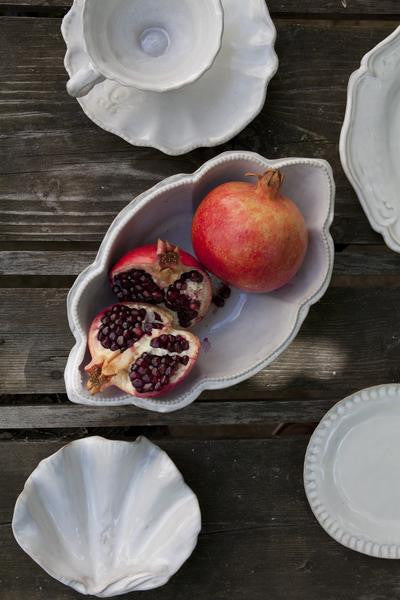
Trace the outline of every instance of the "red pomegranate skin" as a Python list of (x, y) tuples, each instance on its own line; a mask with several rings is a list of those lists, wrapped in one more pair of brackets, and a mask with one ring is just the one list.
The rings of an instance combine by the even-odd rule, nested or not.
[[(125, 266), (133, 263), (138, 264), (152, 264), (157, 262), (157, 245), (153, 244), (149, 244), (141, 247), (136, 248), (124, 255), (114, 266), (112, 270), (113, 274), (123, 271)], [(184, 266), (196, 268), (202, 270), (202, 267), (194, 257), (182, 249), (179, 249), (180, 258)]]
[(202, 264), (211, 272), (225, 282), (246, 292), (270, 292), (283, 286), (291, 280), (302, 265), (308, 247), (308, 234), (304, 218), (294, 202), (279, 193), (283, 178), (279, 171), (270, 170), (260, 177), (258, 183), (232, 182), (220, 185), (211, 191), (202, 201), (195, 214), (192, 227), (192, 239), (195, 252)]

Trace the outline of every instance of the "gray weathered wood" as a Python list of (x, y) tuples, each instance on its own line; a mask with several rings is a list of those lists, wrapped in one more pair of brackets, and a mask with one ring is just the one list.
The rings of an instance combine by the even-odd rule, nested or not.
[[(274, 600), (379, 600), (392, 600), (397, 597), (400, 581), (398, 562), (373, 559), (345, 549), (324, 533), (315, 520), (305, 500), (302, 482), (302, 466), (307, 437), (250, 441), (165, 441), (157, 442), (166, 450), (182, 472), (187, 482), (198, 495), (202, 512), (203, 528), (198, 545), (190, 559), (165, 587), (145, 593), (148, 600), (172, 600), (193, 598), (197, 600), (264, 600), (268, 597)], [(13, 538), (9, 525), (15, 500), (27, 477), (41, 459), (56, 451), (64, 442), (9, 442), (0, 444), (0, 530), (0, 575), (2, 600), (44, 600), (78, 600), (83, 597), (49, 577), (19, 548)], [(132, 594), (120, 598), (131, 599)]]
[(321, 400), (284, 400), (220, 402), (216, 401), (206, 402), (199, 401), (182, 411), (166, 414), (144, 411), (133, 406), (123, 407), (98, 407), (78, 406), (69, 403), (65, 404), (40, 405), (36, 403), (32, 405), (0, 406), (0, 429), (39, 429), (43, 427), (57, 429), (80, 427), (175, 426), (195, 427), (216, 426), (261, 425), (268, 423), (291, 422), (305, 423), (319, 420), (337, 399), (331, 401), (327, 399)]
[[(76, 276), (95, 259), (96, 251), (75, 250), (75, 245), (71, 245), (71, 250), (41, 251), (0, 251), (0, 276), (50, 276), (67, 277)], [(350, 245), (344, 249), (336, 253), (335, 258), (334, 275), (359, 276), (369, 275), (394, 276), (400, 276), (400, 257), (383, 245), (370, 246), (366, 245)]]
[(358, 65), (364, 53), (394, 29), (394, 23), (385, 21), (304, 21), (277, 20), (280, 69), (272, 83), (265, 107), (260, 116), (230, 143), (218, 148), (197, 150), (183, 157), (172, 158), (150, 149), (134, 148), (118, 138), (101, 130), (87, 119), (76, 102), (69, 98), (65, 91), (66, 74), (63, 65), (64, 45), (59, 33), (60, 21), (56, 19), (2, 18), (0, 22), (0, 111), (1, 127), (0, 150), (2, 157), (0, 168), (0, 240), (100, 240), (115, 215), (131, 198), (167, 176), (179, 172), (191, 172), (204, 161), (227, 149), (252, 149), (272, 158), (294, 154), (326, 158), (332, 163), (337, 181), (336, 217), (333, 230), (337, 242), (379, 243), (382, 239), (372, 231), (354, 194), (341, 169), (337, 153), (337, 146), (346, 100), (346, 88), (349, 75)]
[(92, 251), (72, 251), (0, 251), (0, 275), (17, 275), (21, 276), (32, 275), (65, 276), (76, 276), (95, 259), (96, 252)]
[[(268, 0), (268, 7), (272, 14), (309, 14), (314, 15), (325, 14), (334, 15), (337, 17), (349, 15), (389, 15), (391, 16), (400, 15), (399, 5), (397, 0), (303, 0), (300, 2), (297, 0)], [(71, 5), (71, 0), (0, 0), (0, 6), (7, 6), (25, 8), (49, 7), (49, 9), (58, 7), (67, 8)]]
[[(227, 400), (310, 399), (339, 398), (369, 385), (399, 380), (400, 370), (400, 315), (398, 308), (400, 297), (399, 281), (391, 287), (331, 287), (322, 301), (312, 308), (299, 335), (285, 353), (269, 367), (247, 381), (226, 390), (212, 391), (205, 393), (203, 399)], [(65, 302), (67, 290), (57, 289), (1, 289), (0, 294), (1, 313), (0, 318), (0, 394), (56, 393), (64, 391), (63, 372), (67, 356), (73, 342), (67, 323)]]

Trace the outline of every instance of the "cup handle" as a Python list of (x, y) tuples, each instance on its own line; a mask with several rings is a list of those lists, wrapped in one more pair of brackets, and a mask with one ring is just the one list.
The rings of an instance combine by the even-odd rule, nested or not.
[(78, 98), (84, 96), (89, 93), (94, 86), (99, 83), (105, 79), (100, 73), (89, 64), (89, 66), (81, 68), (73, 77), (71, 77), (67, 84), (67, 92), (73, 97)]

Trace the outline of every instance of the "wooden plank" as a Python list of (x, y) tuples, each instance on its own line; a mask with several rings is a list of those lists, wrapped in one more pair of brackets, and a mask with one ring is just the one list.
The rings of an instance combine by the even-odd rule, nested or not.
[[(286, 352), (269, 367), (243, 383), (224, 390), (206, 392), (202, 399), (215, 400), (276, 400), (287, 399), (309, 400), (338, 399), (363, 387), (398, 380), (400, 373), (400, 315), (398, 308), (400, 297), (400, 288), (397, 282), (397, 286), (389, 287), (330, 288), (322, 301), (312, 308), (299, 335)], [(39, 394), (64, 392), (63, 372), (67, 356), (73, 342), (67, 323), (65, 303), (67, 290), (57, 289), (0, 289), (1, 314), (0, 319), (0, 394)]]
[(0, 142), (1, 161), (0, 168), (0, 240), (56, 240), (99, 241), (116, 213), (133, 197), (169, 175), (179, 172), (191, 172), (206, 160), (227, 149), (255, 150), (272, 158), (296, 154), (329, 159), (333, 166), (337, 182), (336, 217), (333, 230), (337, 242), (380, 243), (382, 238), (372, 231), (355, 195), (341, 170), (337, 152), (337, 146), (345, 105), (348, 76), (358, 65), (363, 54), (393, 30), (394, 23), (382, 21), (303, 21), (277, 20), (280, 69), (271, 86), (266, 105), (260, 116), (231, 142), (218, 148), (197, 150), (183, 157), (171, 158), (151, 149), (134, 148), (118, 138), (101, 130), (87, 119), (76, 102), (68, 97), (65, 91), (66, 76), (62, 61), (65, 50), (59, 31), (59, 19), (1, 18), (0, 37), (4, 42), (0, 47), (0, 118), (2, 124)]
[[(394, 16), (400, 14), (399, 6), (397, 0), (302, 0), (302, 3), (295, 0), (268, 0), (268, 7), (272, 14), (308, 14), (312, 15), (327, 14), (334, 15), (338, 17), (349, 15), (385, 15)], [(71, 0), (0, 0), (0, 7), (33, 8), (69, 8), (71, 5)]]
[[(74, 250), (69, 251), (65, 250), (45, 251), (38, 250), (30, 251), (0, 251), (0, 276), (8, 277), (13, 276), (23, 277), (28, 276), (53, 277), (74, 277), (95, 260), (96, 251)], [(400, 276), (400, 262), (398, 256), (384, 245), (349, 245), (335, 254), (334, 275), (358, 276), (373, 275), (385, 277), (389, 275)]]
[(26, 276), (35, 275), (58, 276), (76, 276), (85, 268), (94, 261), (97, 252), (91, 251), (0, 251), (0, 276)]
[[(307, 438), (243, 441), (169, 441), (160, 443), (181, 470), (186, 480), (198, 495), (203, 517), (203, 528), (198, 545), (190, 559), (165, 587), (145, 593), (148, 600), (174, 600), (181, 598), (232, 600), (265, 600), (266, 596), (274, 599), (340, 600), (355, 599), (392, 600), (397, 597), (400, 579), (396, 561), (378, 560), (350, 551), (334, 541), (321, 529), (313, 517), (305, 499), (302, 483), (302, 467)], [(0, 479), (1, 483), (0, 508), (1, 521), (0, 578), (5, 595), (0, 596), (6, 600), (41, 600), (46, 597), (55, 600), (78, 600), (81, 596), (51, 578), (18, 547), (12, 536), (10, 525), (14, 502), (26, 478), (40, 460), (57, 450), (63, 442), (0, 443)], [(132, 595), (120, 596), (128, 600)]]
[(227, 402), (196, 402), (184, 410), (166, 414), (144, 411), (133, 406), (121, 407), (97, 407), (79, 406), (68, 403), (62, 404), (41, 405), (36, 403), (31, 406), (27, 405), (9, 406), (0, 406), (0, 429), (39, 429), (45, 427), (51, 429), (87, 427), (124, 427), (131, 426), (140, 427), (159, 426), (190, 427), (256, 425), (263, 425), (267, 423), (292, 422), (306, 423), (319, 420), (338, 398), (332, 401), (327, 399), (306, 401), (298, 400)]

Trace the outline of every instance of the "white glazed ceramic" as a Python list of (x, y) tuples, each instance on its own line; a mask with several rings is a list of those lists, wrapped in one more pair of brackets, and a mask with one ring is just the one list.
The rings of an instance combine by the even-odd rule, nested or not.
[(198, 3), (190, 0), (84, 0), (82, 20), (83, 26), (83, 41), (87, 54), (87, 64), (74, 74), (67, 85), (68, 92), (73, 96), (78, 97), (86, 95), (96, 84), (108, 79), (117, 81), (120, 85), (159, 92), (176, 89), (193, 82), (209, 69), (220, 49), (223, 29), (223, 15), (221, 0), (202, 0)]
[(400, 252), (400, 65), (400, 27), (366, 55), (362, 60), (360, 69), (351, 75), (349, 82), (347, 109), (340, 142), (340, 154), (343, 167), (357, 194), (363, 208), (373, 229), (382, 234), (387, 245), (396, 252)]
[(21, 548), (50, 575), (81, 593), (102, 597), (110, 597), (136, 590), (146, 590), (164, 585), (190, 555), (195, 548), (201, 525), (200, 510), (196, 496), (185, 483), (180, 473), (165, 452), (142, 436), (133, 443), (107, 440), (100, 437), (90, 437), (71, 443), (40, 463), (28, 479), (16, 503), (12, 524), (14, 535)]
[[(161, 93), (143, 91), (123, 86), (109, 79), (97, 85), (83, 98), (79, 99), (81, 106), (88, 117), (102, 128), (119, 136), (134, 145), (154, 147), (168, 154), (175, 155), (186, 153), (200, 146), (214, 146), (228, 141), (251, 122), (264, 106), (268, 83), (277, 70), (278, 62), (274, 49), (276, 32), (264, 0), (222, 0), (224, 12), (224, 30), (221, 50), (211, 68), (195, 82), (178, 90)], [(88, 64), (83, 39), (82, 12), (83, 0), (76, 0), (63, 21), (62, 31), (67, 47), (65, 66), (71, 78)]]
[[(113, 405), (132, 404), (155, 411), (166, 412), (182, 408), (195, 400), (203, 390), (226, 388), (252, 376), (275, 360), (294, 339), (312, 304), (319, 300), (328, 287), (333, 267), (334, 249), (329, 230), (333, 216), (335, 188), (331, 168), (324, 160), (293, 158), (271, 161), (251, 152), (226, 152), (206, 163), (192, 175), (176, 175), (165, 180), (138, 197), (120, 212), (106, 234), (95, 262), (79, 275), (69, 294), (67, 304), (70, 327), (76, 341), (68, 360), (65, 372), (65, 380), (68, 397), (73, 402), (90, 405)], [(195, 209), (207, 192), (223, 182), (234, 180), (249, 180), (244, 176), (248, 172), (262, 172), (271, 166), (281, 169), (285, 177), (283, 191), (295, 200), (303, 213), (310, 233), (310, 243), (304, 264), (295, 278), (282, 289), (270, 294), (247, 294), (235, 290), (223, 309), (214, 308), (194, 330), (202, 341), (207, 338), (209, 342), (200, 354), (199, 361), (184, 382), (163, 398), (144, 399), (127, 395), (113, 387), (93, 397), (86, 389), (86, 376), (82, 368), (90, 361), (87, 349), (87, 332), (94, 316), (103, 308), (117, 301), (109, 286), (108, 273), (113, 264), (128, 250), (140, 245), (153, 242), (159, 237), (170, 241), (191, 252), (191, 223)], [(249, 337), (251, 344), (245, 342)]]
[(388, 384), (365, 389), (339, 402), (325, 415), (312, 436), (305, 456), (304, 478), (306, 494), (315, 515), (321, 525), (335, 540), (352, 549), (372, 556), (386, 558), (400, 558), (400, 480), (398, 476), (400, 460), (400, 384)]

